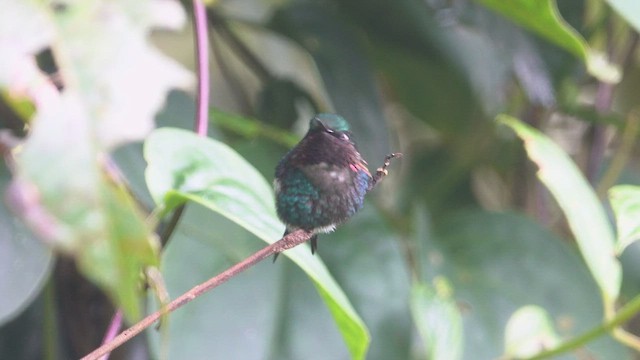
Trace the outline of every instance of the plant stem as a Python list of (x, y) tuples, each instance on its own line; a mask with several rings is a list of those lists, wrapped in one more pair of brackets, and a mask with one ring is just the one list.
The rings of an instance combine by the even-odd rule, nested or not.
[(44, 293), (43, 339), (44, 360), (55, 360), (58, 356), (58, 341), (57, 334), (58, 324), (55, 300), (56, 302), (55, 294), (54, 281), (50, 278), (45, 286)]
[[(103, 340), (102, 344), (106, 344), (112, 341), (115, 337), (120, 329), (122, 325), (122, 319), (123, 317), (122, 312), (119, 308), (114, 315), (108, 328)], [(99, 360), (108, 360), (110, 353), (105, 353)]]
[(207, 136), (208, 118), (208, 111), (209, 95), (210, 91), (209, 86), (210, 81), (209, 70), (207, 18), (206, 7), (202, 0), (193, 0), (193, 7), (194, 15), (195, 45), (197, 60), (198, 81), (197, 104), (197, 108), (195, 130), (198, 135), (203, 137)]
[(529, 358), (523, 358), (523, 360), (535, 360), (547, 358), (561, 354), (578, 348), (603, 335), (612, 331), (617, 327), (628, 321), (640, 311), (640, 295), (635, 297), (617, 312), (611, 319), (597, 327), (586, 332), (550, 350), (543, 351)]
[[(208, 107), (209, 101), (210, 88), (208, 40), (207, 19), (206, 7), (202, 0), (193, 0), (193, 20), (195, 36), (196, 63), (198, 78), (196, 105), (197, 106), (194, 130), (199, 136), (206, 137), (208, 130), (208, 121), (209, 111)], [(163, 247), (167, 244), (181, 217), (184, 211), (185, 205), (181, 205), (174, 211), (168, 224), (160, 236), (160, 242)]]
[(108, 343), (104, 344), (89, 354), (82, 358), (82, 360), (98, 360), (104, 355), (110, 352), (131, 339), (150, 326), (164, 315), (174, 311), (208, 291), (224, 283), (233, 277), (266, 258), (275, 254), (294, 247), (309, 240), (314, 234), (301, 229), (289, 234), (276, 242), (263, 248), (240, 262), (214, 277), (196, 286), (171, 302), (165, 307), (151, 314), (121, 333)]

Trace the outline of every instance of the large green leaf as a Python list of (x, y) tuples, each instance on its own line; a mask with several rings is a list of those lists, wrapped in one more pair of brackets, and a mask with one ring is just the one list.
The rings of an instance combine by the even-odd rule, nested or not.
[[(564, 241), (531, 220), (513, 213), (491, 213), (478, 210), (459, 212), (438, 223), (433, 238), (423, 240), (426, 270), (430, 279), (444, 275), (450, 282), (453, 289), (453, 295), (461, 310), (464, 327), (464, 348), (463, 359), (495, 359), (500, 357), (506, 334), (506, 327), (513, 314), (523, 306), (535, 305), (545, 309), (554, 323), (558, 325), (558, 334), (563, 338), (570, 338), (600, 325), (602, 321), (603, 312), (598, 288), (575, 250), (565, 245)], [(608, 359), (625, 359), (625, 347), (606, 336), (588, 344), (586, 349), (597, 358)]]
[[(201, 204), (235, 222), (264, 241), (272, 243), (281, 238), (284, 228), (277, 218), (271, 189), (262, 176), (248, 163), (234, 151), (225, 145), (211, 139), (201, 138), (190, 132), (184, 130), (166, 128), (157, 130), (151, 134), (145, 143), (144, 153), (148, 163), (146, 174), (147, 184), (154, 200), (166, 211), (188, 200)], [(365, 356), (369, 340), (368, 332), (363, 322), (353, 309), (347, 298), (319, 259), (311, 255), (307, 246), (299, 246), (284, 253), (290, 258), (313, 280), (319, 293), (326, 303), (341, 331), (353, 358), (360, 359)]]
[(492, 0), (476, 0), (484, 5), (500, 13), (520, 25), (531, 30), (551, 42), (563, 48), (585, 62), (588, 71), (600, 80), (607, 82), (619, 82), (621, 75), (619, 69), (607, 62), (603, 54), (599, 54), (590, 49), (585, 39), (565, 22), (559, 14), (555, 0), (514, 0), (510, 1)]
[(529, 157), (538, 167), (537, 176), (551, 192), (562, 209), (567, 219), (582, 254), (594, 278), (598, 284), (603, 294), (604, 300), (610, 304), (618, 298), (622, 276), (620, 264), (616, 257), (614, 234), (603, 207), (593, 190), (576, 165), (562, 149), (542, 133), (514, 118), (503, 115), (498, 120), (513, 129), (523, 141)]
[[(185, 22), (184, 13), (176, 1), (163, 2), (119, 0), (115, 1), (95, 0), (51, 4), (47, 2), (20, 2), (1, 0), (0, 25), (3, 36), (0, 42), (0, 86), (7, 88), (10, 93), (25, 96), (37, 106), (29, 133), (20, 152), (16, 152), (16, 174), (11, 191), (14, 209), (34, 231), (56, 248), (75, 257), (83, 273), (91, 278), (107, 292), (130, 320), (140, 317), (139, 298), (139, 272), (142, 267), (157, 263), (153, 239), (142, 213), (126, 191), (106, 179), (102, 173), (107, 153), (118, 145), (143, 138), (153, 127), (153, 118), (170, 88), (189, 85), (192, 79), (189, 73), (154, 49), (147, 39), (153, 26), (176, 28)], [(62, 87), (57, 87), (36, 65), (36, 54), (47, 47), (51, 50)]]

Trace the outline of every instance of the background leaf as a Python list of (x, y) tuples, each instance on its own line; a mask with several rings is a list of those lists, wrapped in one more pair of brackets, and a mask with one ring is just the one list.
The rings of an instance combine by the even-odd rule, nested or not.
[(619, 70), (600, 54), (596, 54), (593, 50), (589, 49), (587, 42), (572, 28), (563, 20), (558, 11), (557, 6), (554, 0), (519, 0), (507, 2), (496, 0), (477, 0), (484, 5), (502, 14), (517, 23), (533, 31), (566, 50), (583, 60), (589, 72), (599, 80), (614, 83), (619, 81), (621, 76)]
[[(425, 272), (430, 280), (442, 275), (451, 281), (454, 296), (461, 312), (464, 329), (464, 350), (462, 358), (494, 359), (500, 357), (506, 333), (506, 326), (513, 313), (524, 306), (535, 305), (546, 309), (554, 324), (558, 324), (558, 334), (564, 338), (569, 338), (599, 325), (603, 317), (602, 304), (598, 297), (600, 292), (579, 256), (560, 239), (536, 223), (520, 215), (511, 213), (494, 213), (477, 210), (469, 210), (456, 213), (439, 222), (433, 229), (434, 239), (424, 244)], [(607, 337), (603, 337), (586, 345), (588, 351), (596, 358), (627, 358), (626, 348)], [(564, 290), (571, 287), (570, 293)]]
[(552, 320), (543, 308), (536, 306), (526, 306), (517, 310), (509, 320), (506, 328), (505, 343), (505, 354), (514, 358), (524, 358), (533, 356), (543, 349), (552, 348), (558, 344), (560, 340), (555, 331)]
[(529, 158), (538, 165), (537, 175), (550, 191), (564, 212), (582, 254), (594, 278), (603, 292), (605, 303), (614, 301), (618, 297), (622, 276), (620, 264), (615, 256), (614, 241), (614, 235), (602, 206), (595, 193), (577, 167), (562, 149), (541, 133), (514, 118), (506, 116), (500, 116), (499, 121), (511, 127), (524, 142)]
[(462, 338), (463, 334), (461, 317), (455, 303), (447, 292), (451, 290), (445, 279), (439, 278), (436, 282), (436, 286), (440, 286), (441, 293), (437, 292), (437, 288), (432, 288), (425, 284), (414, 284), (412, 291), (411, 306), (414, 321), (422, 338), (429, 359), (460, 359), (462, 354)]
[[(3, 14), (9, 26), (15, 26), (17, 21), (28, 24), (26, 33), (18, 34), (2, 25), (9, 33), (0, 44), (8, 56), (0, 83), (34, 102), (36, 110), (28, 136), (16, 158), (16, 175), (11, 190), (12, 206), (37, 233), (58, 249), (76, 257), (81, 270), (103, 288), (124, 311), (129, 321), (140, 317), (139, 300), (140, 296), (139, 273), (142, 267), (156, 263), (153, 239), (140, 211), (124, 189), (118, 188), (104, 178), (101, 159), (116, 145), (143, 138), (153, 126), (153, 119), (170, 87), (190, 85), (190, 75), (171, 60), (155, 51), (147, 40), (151, 27), (160, 23), (163, 27), (175, 28), (184, 22), (184, 14), (175, 1), (108, 2), (92, 0), (53, 6), (47, 3), (29, 4), (8, 3)], [(36, 64), (36, 54), (49, 47), (55, 63), (53, 69), (59, 74), (56, 85)], [(138, 90), (134, 105), (129, 95), (121, 90), (126, 87)]]
[(329, 7), (310, 2), (301, 4), (293, 3), (278, 10), (269, 21), (270, 28), (290, 38), (308, 51), (315, 62), (334, 109), (348, 120), (356, 140), (368, 139), (359, 143), (359, 148), (367, 160), (382, 159), (389, 151), (387, 126), (372, 68), (362, 45), (357, 37), (351, 35), (340, 14), (334, 11)]
[(616, 216), (617, 232), (617, 249), (620, 254), (628, 246), (640, 238), (640, 188), (636, 186), (624, 185), (620, 185), (614, 187), (609, 190), (609, 199)]
[[(0, 203), (0, 291), (3, 295), (0, 299), (0, 326), (13, 319), (34, 300), (44, 285), (51, 272), (53, 258), (51, 250), (43, 243), (34, 237), (32, 233), (20, 222), (13, 218), (11, 213), (4, 203)], [(9, 175), (7, 170), (4, 166), (0, 166), (0, 189), (5, 189), (9, 181)]]

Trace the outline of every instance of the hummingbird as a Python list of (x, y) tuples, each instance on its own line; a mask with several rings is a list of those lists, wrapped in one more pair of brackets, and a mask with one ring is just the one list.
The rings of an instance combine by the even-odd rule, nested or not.
[(301, 228), (314, 234), (310, 239), (312, 255), (317, 250), (317, 234), (330, 232), (362, 208), (365, 195), (372, 187), (374, 180), (352, 137), (348, 123), (341, 115), (322, 113), (313, 117), (309, 123), (309, 130), (301, 141), (281, 159), (276, 168), (274, 183), (277, 214), (286, 226), (285, 235)]

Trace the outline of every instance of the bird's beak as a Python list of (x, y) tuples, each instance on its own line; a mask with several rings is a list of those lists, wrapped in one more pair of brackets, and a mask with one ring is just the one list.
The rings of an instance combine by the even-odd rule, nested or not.
[(324, 123), (318, 119), (317, 118), (313, 118), (311, 124), (312, 126), (310, 127), (315, 128), (320, 128), (326, 131), (327, 129)]

